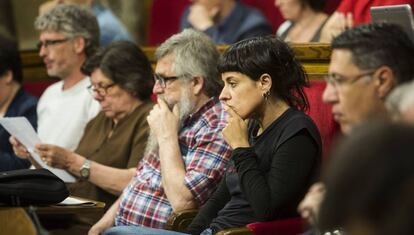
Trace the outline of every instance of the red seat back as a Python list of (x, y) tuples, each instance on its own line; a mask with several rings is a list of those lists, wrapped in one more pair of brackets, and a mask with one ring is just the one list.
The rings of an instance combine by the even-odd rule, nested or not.
[(293, 219), (278, 220), (270, 222), (263, 222), (248, 224), (247, 227), (252, 231), (254, 235), (275, 235), (273, 234), (282, 235), (296, 235), (302, 233), (306, 228), (306, 223), (303, 219), (299, 218), (291, 218)]
[(29, 82), (24, 82), (23, 85), (23, 89), (33, 96), (40, 97), (47, 87), (56, 82), (57, 81), (49, 80), (47, 81)]

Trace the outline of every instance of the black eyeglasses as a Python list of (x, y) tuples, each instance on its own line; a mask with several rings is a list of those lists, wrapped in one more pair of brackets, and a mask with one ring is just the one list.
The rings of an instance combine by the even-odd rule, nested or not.
[(114, 83), (104, 86), (99, 85), (99, 86), (92, 85), (92, 84), (87, 87), (88, 92), (92, 95), (96, 94), (95, 93), (101, 96), (106, 96), (108, 93), (109, 88), (110, 88), (116, 85), (117, 84)]
[(36, 46), (39, 51), (42, 47), (49, 48), (47, 47), (51, 46), (63, 43), (69, 40), (69, 38), (64, 38), (64, 39), (48, 40), (43, 41), (39, 41)]
[(157, 74), (154, 74), (154, 80), (155, 82), (159, 81), (162, 88), (166, 88), (167, 84), (167, 81), (172, 81), (177, 79), (181, 77), (179, 76), (172, 76), (168, 77)]
[(354, 83), (360, 79), (367, 76), (370, 76), (376, 72), (374, 71), (369, 71), (355, 76), (349, 77), (338, 74), (335, 73), (324, 76), (325, 81), (329, 84), (330, 84), (335, 88), (337, 89), (347, 84), (351, 84)]

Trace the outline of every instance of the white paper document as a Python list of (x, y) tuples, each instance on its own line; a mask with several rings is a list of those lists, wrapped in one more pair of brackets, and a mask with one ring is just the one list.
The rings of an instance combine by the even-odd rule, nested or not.
[(41, 143), (41, 141), (36, 132), (28, 120), (24, 117), (8, 117), (6, 118), (0, 118), (0, 123), (7, 131), (24, 145), (31, 154), (33, 158), (40, 166), (49, 170), (65, 182), (74, 182), (77, 180), (73, 176), (64, 170), (55, 168), (49, 166), (44, 162), (43, 162), (38, 154), (34, 152), (35, 146), (36, 144)]
[(63, 201), (57, 204), (57, 205), (62, 206), (95, 206), (96, 204), (96, 202), (87, 200), (85, 200), (78, 198), (71, 197), (69, 196)]

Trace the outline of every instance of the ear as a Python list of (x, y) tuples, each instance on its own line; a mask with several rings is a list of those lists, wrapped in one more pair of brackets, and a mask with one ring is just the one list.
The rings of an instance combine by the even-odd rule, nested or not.
[(199, 76), (193, 78), (191, 83), (193, 88), (193, 94), (196, 95), (196, 96), (201, 94), (202, 92), (202, 90), (204, 86), (204, 82), (205, 82), (203, 77)]
[(13, 74), (11, 70), (9, 70), (5, 72), (1, 79), (3, 79), (4, 80), (6, 84), (11, 84), (13, 81)]
[(380, 66), (382, 67), (378, 68), (374, 75), (375, 76), (377, 77), (376, 84), (378, 97), (384, 100), (387, 96), (396, 85), (396, 80), (395, 75), (389, 66)]
[(265, 93), (271, 90), (272, 84), (272, 79), (270, 75), (266, 73), (264, 74), (262, 74), (257, 82), (260, 89), (263, 93)]
[(79, 54), (83, 53), (85, 49), (86, 43), (85, 39), (84, 38), (79, 36), (80, 37), (77, 37), (73, 39), (74, 43), (74, 48), (76, 53)]

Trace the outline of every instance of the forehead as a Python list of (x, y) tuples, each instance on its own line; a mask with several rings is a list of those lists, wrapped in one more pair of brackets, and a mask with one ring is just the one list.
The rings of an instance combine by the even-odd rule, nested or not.
[(157, 62), (155, 70), (155, 73), (160, 74), (166, 76), (175, 76), (176, 74), (174, 73), (173, 66), (175, 58), (176, 57), (172, 54), (169, 54), (159, 59)]
[(354, 74), (360, 71), (360, 70), (352, 61), (352, 54), (350, 50), (342, 49), (334, 49), (332, 52), (330, 65), (329, 66), (329, 72), (332, 73), (338, 73), (342, 75), (353, 74)]
[(96, 84), (101, 83), (101, 84), (112, 83), (112, 80), (103, 73), (101, 69), (97, 68), (91, 74), (90, 78), (92, 83)]
[(42, 31), (39, 36), (40, 40), (50, 40), (61, 39), (65, 38), (65, 35), (62, 33), (54, 31)]

